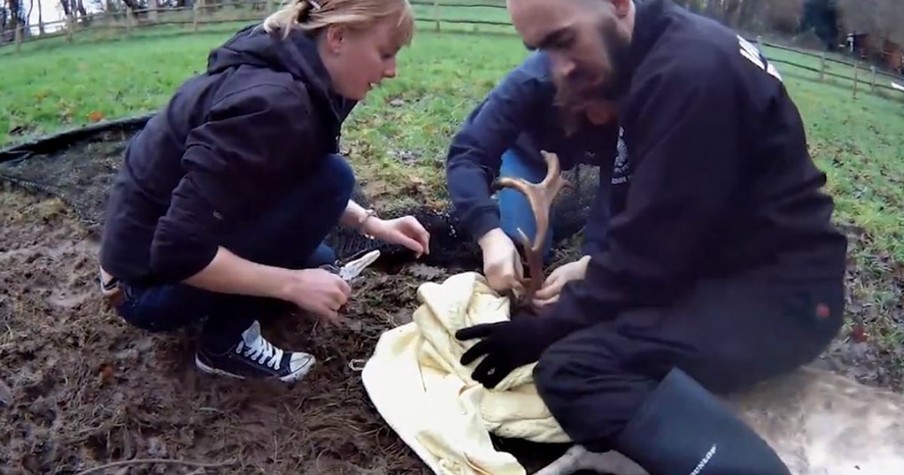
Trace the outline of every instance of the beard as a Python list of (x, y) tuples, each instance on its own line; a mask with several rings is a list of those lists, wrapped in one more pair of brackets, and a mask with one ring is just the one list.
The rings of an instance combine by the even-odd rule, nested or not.
[(565, 102), (588, 100), (612, 101), (618, 98), (624, 85), (621, 77), (628, 67), (628, 61), (630, 54), (630, 41), (618, 33), (616, 21), (612, 18), (607, 18), (596, 28), (600, 47), (596, 50), (603, 52), (583, 61), (578, 61), (574, 69), (567, 76), (555, 78), (557, 85), (560, 90), (560, 98)]
[(598, 32), (609, 63), (609, 70), (601, 86), (605, 97), (612, 99), (619, 95), (624, 86), (623, 81), (624, 73), (628, 71), (631, 46), (630, 41), (619, 33), (613, 20), (600, 26)]

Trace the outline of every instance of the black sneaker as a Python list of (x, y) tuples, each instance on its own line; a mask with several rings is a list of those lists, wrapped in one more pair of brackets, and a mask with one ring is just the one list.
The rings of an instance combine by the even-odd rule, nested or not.
[(241, 379), (278, 379), (283, 382), (295, 382), (304, 378), (316, 362), (315, 356), (302, 352), (288, 352), (274, 346), (261, 335), (259, 322), (255, 321), (251, 326), (242, 333), (242, 338), (225, 352), (216, 352), (202, 344), (196, 354), (196, 366), (204, 372)]

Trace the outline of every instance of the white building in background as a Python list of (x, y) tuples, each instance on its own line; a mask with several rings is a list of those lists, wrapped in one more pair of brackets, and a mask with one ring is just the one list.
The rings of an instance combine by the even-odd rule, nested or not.
[[(24, 7), (27, 11), (31, 7), (28, 18), (29, 22), (29, 30), (32, 35), (40, 35), (38, 8), (38, 1), (41, 5), (41, 19), (45, 25), (51, 23), (43, 28), (45, 34), (54, 32), (63, 29), (65, 25), (62, 23), (55, 23), (64, 20), (64, 11), (59, 0), (34, 0), (34, 6), (30, 5), (31, 0), (23, 0)], [(100, 10), (91, 1), (84, 1), (85, 7), (88, 14), (95, 13)]]
[[(31, 7), (28, 17), (29, 30), (31, 35), (36, 35), (40, 34), (38, 8), (39, 1), (41, 5), (41, 19), (45, 24), (62, 20), (64, 16), (62, 6), (58, 0), (35, 0), (33, 6), (30, 4), (29, 0), (23, 0), (23, 7), (27, 10)], [(44, 33), (50, 33), (61, 29), (63, 25), (53, 24), (44, 28)]]

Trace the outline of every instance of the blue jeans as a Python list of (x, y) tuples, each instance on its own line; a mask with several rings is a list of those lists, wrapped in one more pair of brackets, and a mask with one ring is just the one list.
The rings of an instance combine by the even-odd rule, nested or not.
[[(336, 226), (350, 199), (355, 180), (353, 171), (341, 156), (330, 155), (325, 162), (283, 200), (280, 206), (261, 216), (259, 221), (224, 239), (222, 245), (234, 253), (255, 262), (287, 268), (311, 268), (335, 261), (336, 257), (332, 250), (323, 244), (324, 237)], [(290, 304), (274, 299), (211, 292), (184, 284), (177, 283), (150, 287), (126, 286), (124, 300), (117, 308), (118, 313), (132, 325), (150, 331), (158, 332), (175, 330), (207, 318), (202, 333), (202, 341), (223, 349), (236, 342), (242, 333), (254, 321), (290, 308)]]
[[(533, 240), (536, 231), (536, 221), (528, 199), (519, 191), (505, 187), (497, 193), (501, 224), (502, 229), (516, 244), (520, 244), (522, 240), (518, 228), (522, 229), (528, 238)], [(544, 179), (547, 171), (544, 163), (539, 163), (527, 159), (518, 154), (514, 149), (508, 149), (501, 157), (500, 177), (522, 178), (534, 183), (538, 183)], [(549, 259), (553, 240), (552, 226), (553, 216), (550, 214), (550, 227), (542, 247), (544, 259)]]

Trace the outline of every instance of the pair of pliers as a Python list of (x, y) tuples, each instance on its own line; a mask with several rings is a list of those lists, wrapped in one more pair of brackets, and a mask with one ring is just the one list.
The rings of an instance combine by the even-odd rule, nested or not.
[(379, 258), (381, 254), (379, 250), (374, 250), (363, 255), (362, 257), (354, 259), (341, 266), (337, 266), (332, 264), (328, 264), (320, 267), (336, 274), (348, 283), (360, 275), (363, 270), (369, 266)]

